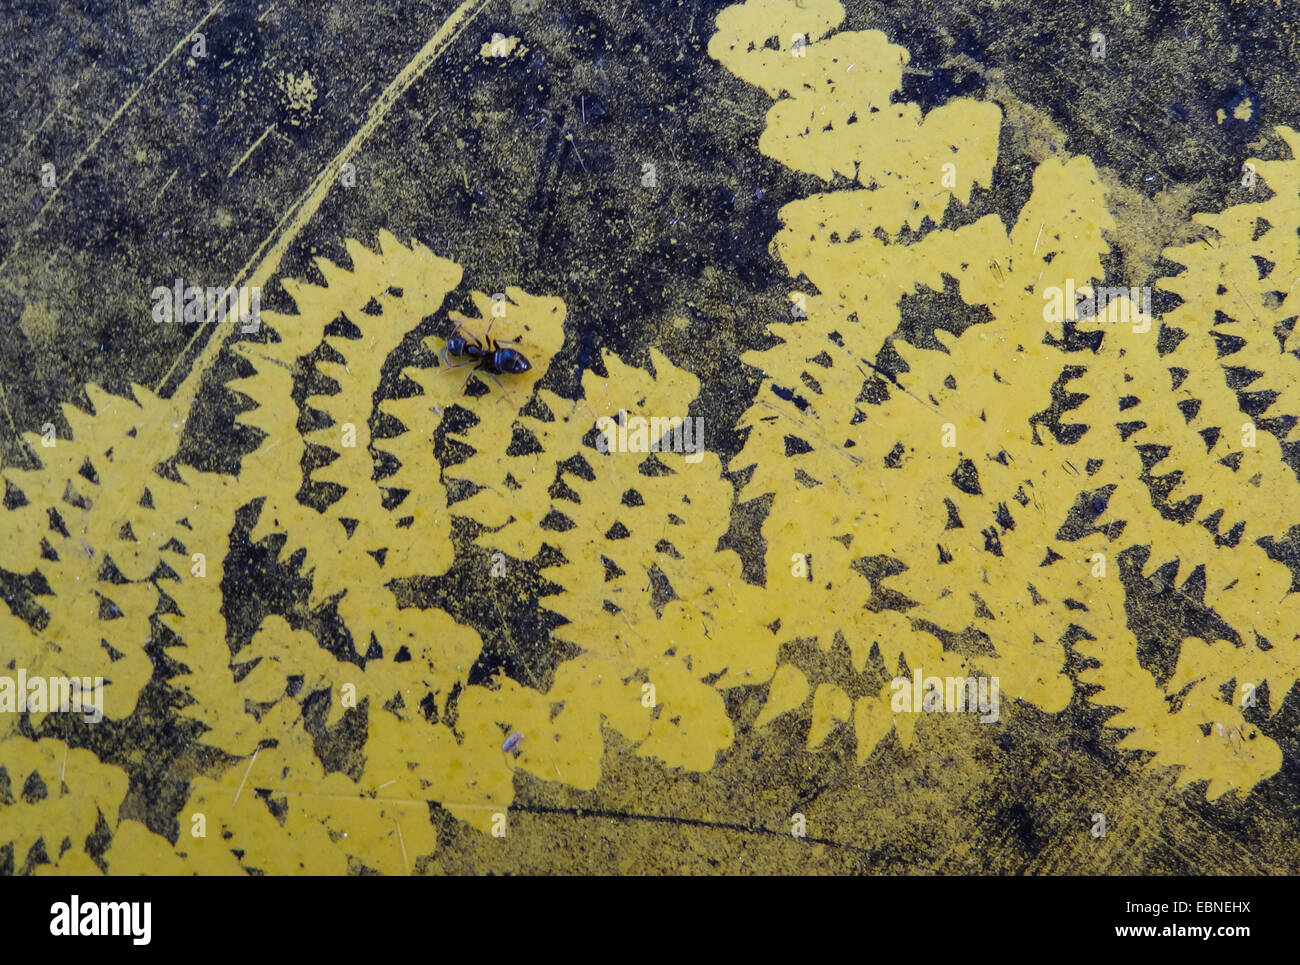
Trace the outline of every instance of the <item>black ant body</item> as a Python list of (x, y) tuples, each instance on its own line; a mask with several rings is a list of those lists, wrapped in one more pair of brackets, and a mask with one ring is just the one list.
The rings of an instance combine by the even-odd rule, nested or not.
[[(518, 339), (493, 341), (490, 336), (492, 324), (490, 323), (482, 341), (471, 335), (459, 326), (446, 341), (446, 348), (449, 355), (467, 359), (455, 365), (448, 364), (449, 370), (478, 362), (470, 372), (485, 370), (501, 386), (495, 375), (504, 374), (521, 374), (531, 370), (532, 364), (520, 350), (506, 346), (514, 345)], [(468, 386), (468, 375), (462, 391)]]

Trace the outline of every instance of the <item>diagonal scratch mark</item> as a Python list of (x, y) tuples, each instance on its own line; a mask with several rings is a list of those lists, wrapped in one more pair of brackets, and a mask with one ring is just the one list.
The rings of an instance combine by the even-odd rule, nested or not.
[(245, 771), (243, 778), (239, 785), (232, 803), (232, 809), (237, 802), (257, 757), (261, 749), (259, 746), (254, 752)]
[(410, 866), (408, 857), (399, 823), (394, 816), (393, 821), (397, 832), (399, 844), (402, 856), (404, 870), (409, 874), (410, 870)]
[(227, 177), (231, 177), (240, 166), (245, 162), (268, 135), (277, 128), (277, 123), (273, 122), (253, 143), (228, 172)]
[[(35, 139), (37, 137), (54, 114), (59, 111), (66, 99), (60, 100), (49, 112), (25, 143), (20, 151), (3, 166), (10, 167), (13, 161), (27, 151)], [(79, 80), (73, 87), (74, 91), (79, 84)]]

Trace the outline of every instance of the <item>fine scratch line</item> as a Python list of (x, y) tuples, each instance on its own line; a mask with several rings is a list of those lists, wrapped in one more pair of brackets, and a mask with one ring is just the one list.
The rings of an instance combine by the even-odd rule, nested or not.
[(4, 166), (8, 167), (15, 160), (29, 149), (31, 145), (44, 128), (47, 123), (56, 112), (59, 112), (65, 100), (60, 100), (47, 114), (40, 124), (27, 140), (20, 151)]
[(252, 756), (232, 802), (232, 808), (236, 805), (253, 766), (261, 748), (259, 746), (254, 752)]
[(394, 824), (397, 831), (398, 840), (402, 856), (404, 870), (409, 874), (410, 872), (410, 865), (399, 822), (394, 817)]
[(174, 170), (155, 197), (155, 204), (177, 176), (178, 171)]
[(245, 162), (268, 135), (276, 128), (277, 124), (272, 122), (266, 129), (258, 139), (254, 142), (229, 171), (227, 177), (232, 176), (239, 167)]

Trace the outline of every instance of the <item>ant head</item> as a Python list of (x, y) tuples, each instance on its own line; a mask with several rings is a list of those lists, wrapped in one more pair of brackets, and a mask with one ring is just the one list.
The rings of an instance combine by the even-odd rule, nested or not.
[(532, 366), (528, 359), (518, 350), (511, 348), (498, 349), (495, 361), (498, 368), (503, 372), (511, 374), (521, 374), (530, 370)]
[(446, 343), (447, 350), (450, 354), (455, 355), (463, 354), (468, 343), (466, 337), (458, 331), (447, 338)]

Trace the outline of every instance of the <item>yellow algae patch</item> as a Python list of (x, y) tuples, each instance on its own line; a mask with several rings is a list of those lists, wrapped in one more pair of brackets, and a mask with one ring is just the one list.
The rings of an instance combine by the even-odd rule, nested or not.
[[(990, 184), (1002, 111), (995, 104), (961, 99), (923, 115), (917, 104), (891, 102), (891, 94), (899, 88), (909, 55), (877, 31), (825, 33), (843, 19), (843, 10), (837, 2), (798, 5), (781, 2), (748, 3), (729, 7), (719, 15), (717, 32), (709, 44), (709, 54), (747, 81), (763, 86), (776, 100), (769, 111), (758, 149), (794, 170), (815, 174), (829, 182), (836, 176), (856, 181), (862, 189), (851, 196), (840, 192), (793, 203), (808, 214), (802, 220), (812, 222), (820, 215), (840, 214), (833, 228), (847, 245), (856, 231), (870, 245), (878, 228), (891, 235), (904, 226), (919, 227), (923, 219), (940, 220), (952, 198), (966, 204), (973, 186)], [(783, 44), (780, 50), (771, 49), (763, 39), (773, 32)], [(809, 207), (833, 199), (833, 212)], [(810, 37), (803, 47), (791, 38)]]
[[(1206, 240), (1167, 249), (1164, 256), (1187, 269), (1159, 285), (1183, 299), (1162, 321), (1171, 336), (1162, 351), (1149, 341), (1132, 342), (1104, 378), (1106, 385), (1123, 384), (1125, 396), (1106, 429), (1129, 440), (1128, 472), (1147, 473), (1165, 483), (1158, 495), (1134, 485), (1116, 490), (1108, 514), (1142, 519), (1144, 526), (1133, 535), (1143, 551), (1134, 561), (1147, 589), (1173, 588), (1210, 608), (1229, 625), (1238, 640), (1183, 638), (1171, 665), (1157, 673), (1137, 663), (1132, 638), (1119, 633), (1083, 643), (1080, 650), (1100, 664), (1083, 672), (1084, 681), (1102, 686), (1092, 701), (1120, 709), (1110, 723), (1129, 729), (1122, 746), (1156, 752), (1153, 764), (1179, 767), (1180, 782), (1208, 780), (1208, 797), (1249, 788), (1277, 771), (1282, 751), (1259, 727), (1277, 712), (1300, 674), (1296, 642), (1297, 604), (1290, 571), (1268, 551), (1294, 524), (1287, 495), (1300, 485), (1283, 459), (1299, 412), (1290, 286), (1300, 269), (1292, 238), (1300, 220), (1295, 188), (1300, 182), (1300, 167), (1294, 159), (1300, 136), (1286, 127), (1277, 129), (1294, 154), (1288, 161), (1249, 161), (1274, 193), (1268, 200), (1235, 205), (1218, 214), (1196, 216)], [(1073, 388), (1099, 394), (1106, 391), (1090, 369)], [(1175, 530), (1163, 515), (1187, 514), (1189, 522)], [(1245, 413), (1248, 397), (1257, 415)]]
[[(394, 577), (435, 570), (450, 560), (449, 519), (444, 491), (436, 483), (440, 471), (427, 440), (430, 417), (411, 406), (389, 413), (400, 419), (410, 411), (399, 432), (372, 439), (372, 426), (382, 410), (372, 401), (382, 366), (410, 329), (435, 310), (461, 277), (461, 268), (417, 243), (408, 248), (387, 232), (380, 232), (378, 254), (352, 240), (346, 245), (353, 264), (351, 271), (317, 258), (326, 286), (287, 282), (285, 287), (297, 304), (298, 314), (263, 313), (277, 340), (238, 343), (237, 349), (257, 370), (256, 374), (227, 384), (258, 404), (240, 420), (267, 435), (262, 448), (244, 459), (240, 478), (253, 492), (268, 494), (254, 536), (287, 530), (282, 556), (305, 549), (307, 564), (315, 568), (314, 601), (343, 592), (340, 610), (355, 636), (377, 630), (378, 614), (368, 605), (361, 587), (370, 579), (386, 582)], [(306, 406), (325, 414), (327, 425), (303, 435), (298, 430), (299, 411), (292, 398), (294, 365), (323, 342), (331, 353), (316, 364), (317, 372), (338, 386), (334, 393), (308, 396)], [(298, 487), (284, 484), (297, 476), (308, 445), (329, 451), (333, 460), (312, 475), (313, 484), (339, 486), (343, 495), (323, 514), (296, 499)], [(375, 449), (389, 453), (400, 466), (397, 475), (375, 486)], [(360, 335), (325, 334), (327, 325), (345, 319)], [(406, 499), (385, 509), (385, 491), (407, 489)], [(433, 384), (449, 398), (455, 389), (444, 380)]]
[[(1295, 486), (1274, 438), (1255, 438), (1224, 379), (1237, 377), (1216, 358), (1228, 350), (1279, 398), (1271, 414), (1296, 414), (1291, 380), (1268, 374), (1295, 361), (1281, 351), (1291, 331), (1285, 284), (1300, 271), (1288, 234), (1297, 220), (1293, 192), (1207, 220), (1226, 243), (1188, 246), (1170, 255), (1190, 267), (1170, 285), (1182, 298), (1183, 364), (1168, 356), (1146, 293), (1107, 279), (1103, 263), (1114, 228), (1102, 182), (1088, 158), (1048, 158), (1035, 170), (1032, 194), (1009, 233), (991, 216), (952, 231), (933, 228), (950, 203), (965, 203), (972, 185), (987, 184), (996, 159), (998, 108), (958, 98), (924, 116), (914, 105), (889, 105), (907, 59), (877, 34), (832, 32), (842, 17), (837, 4), (752, 3), (723, 11), (709, 53), (776, 98), (759, 149), (797, 170), (854, 183), (786, 205), (773, 250), (817, 291), (792, 290), (792, 318), (772, 328), (782, 344), (744, 357), (765, 374), (754, 404), (740, 422), (749, 437), (732, 467), (746, 474), (739, 500), (771, 500), (763, 525), (768, 589), (800, 579), (798, 603), (775, 608), (782, 638), (814, 636), (823, 650), (847, 644), (852, 674), (778, 668), (770, 697), (780, 709), (802, 688), (815, 687), (810, 747), (849, 716), (850, 692), (860, 761), (892, 730), (907, 747), (916, 717), (889, 709), (889, 682), (895, 675), (998, 676), (1004, 693), (1057, 712), (1071, 700), (1064, 648), (1070, 637), (1101, 663), (1082, 677), (1105, 688), (1094, 700), (1123, 708), (1111, 724), (1133, 729), (1123, 746), (1157, 751), (1156, 762), (1178, 765), (1182, 781), (1209, 780), (1210, 796), (1249, 788), (1277, 769), (1280, 752), (1225, 696), (1236, 673), (1270, 681), (1269, 693), (1284, 694), (1296, 679), (1288, 572), (1252, 541), (1283, 536), (1285, 502), (1262, 505), (1256, 494)], [(1183, 592), (1214, 608), (1249, 645), (1189, 642), (1172, 678), (1137, 663), (1138, 642), (1128, 625), (1134, 578), (1160, 581), (1190, 548)], [(867, 367), (901, 322), (900, 297), (954, 283), (963, 301), (987, 314), (956, 336), (936, 331), (929, 349), (892, 340), (902, 371), (886, 380)], [(1294, 180), (1293, 162), (1258, 162), (1271, 187)], [(1150, 486), (1153, 446), (1169, 447), (1157, 472), (1168, 473), (1161, 496)], [(1090, 352), (1066, 346), (1066, 325), (1097, 338)], [(1180, 526), (1171, 510), (1180, 498), (1200, 525)], [(877, 54), (860, 74), (845, 63), (868, 49)], [(1175, 683), (1193, 696), (1170, 712)], [(782, 35), (806, 33), (807, 45), (786, 46)], [(1255, 335), (1242, 318), (1264, 323)]]
[[(63, 407), (72, 438), (58, 438), (52, 423), (25, 439), (41, 463), (34, 469), (8, 467), (3, 474), (6, 488), (5, 539), (0, 554), (0, 566), (13, 573), (38, 574), (35, 590), (22, 618), (16, 605), (3, 611), (11, 670), (49, 677), (103, 679), (103, 715), (113, 720), (129, 717), (154, 668), (144, 648), (152, 640), (150, 619), (160, 600), (153, 580), (168, 581), (204, 568), (207, 556), (221, 552), (225, 537), (224, 511), (230, 508), (228, 479), (182, 467), (169, 476), (156, 472), (154, 466), (168, 455), (177, 433), (159, 417), (166, 405), (143, 386), (132, 386), (133, 399), (112, 395), (95, 386), (86, 387), (92, 410)], [(5, 714), (0, 734), (15, 726), (17, 718)], [(44, 713), (32, 714), (32, 727), (40, 728)], [(185, 538), (184, 553), (175, 553), (181, 533)]]
[(64, 742), (52, 739), (33, 740), (14, 735), (0, 744), (0, 813), (0, 847), (12, 846), (13, 873), (20, 875), (53, 869), (62, 874), (98, 874), (102, 869), (91, 862), (99, 858), (109, 841), (111, 826), (116, 823), (117, 809), (127, 788), (127, 776), (117, 768), (103, 764), (89, 751), (69, 748)]
[(484, 42), (481, 46), (479, 52), (480, 57), (487, 58), (507, 58), (512, 56), (521, 56), (526, 53), (528, 48), (520, 43), (520, 38), (512, 35), (508, 36), (498, 33), (494, 33), (489, 40)]
[[(1034, 195), (1010, 237), (993, 216), (956, 231), (932, 231), (911, 244), (891, 241), (894, 231), (968, 198), (971, 185), (988, 182), (996, 157), (997, 107), (959, 100), (922, 118), (919, 109), (863, 114), (859, 137), (847, 143), (789, 111), (769, 113), (769, 130), (784, 124), (800, 154), (792, 165), (831, 176), (821, 161), (849, 150), (862, 180), (876, 179), (878, 190), (844, 189), (787, 204), (775, 248), (794, 274), (805, 274), (821, 292), (795, 301), (804, 309), (777, 331), (785, 343), (745, 358), (765, 372), (778, 393), (763, 392), (741, 422), (751, 430), (737, 465), (752, 468), (744, 498), (773, 497), (765, 528), (768, 580), (807, 579), (799, 605), (781, 614), (783, 633), (815, 634), (825, 649), (837, 631), (846, 639), (856, 671), (865, 673), (874, 646), (881, 688), (898, 663), (910, 669), (1008, 675), (1002, 685), (1052, 709), (1064, 708), (1070, 693), (1058, 640), (1070, 624), (1059, 599), (1037, 601), (1044, 612), (1027, 624), (1019, 610), (1035, 608), (1037, 588), (990, 579), (984, 527), (1010, 515), (1011, 497), (1036, 484), (1020, 464), (1039, 443), (1031, 419), (1050, 404), (1050, 386), (1063, 364), (1061, 352), (1039, 344), (1047, 330), (1035, 290), (1074, 272), (1084, 279), (1100, 274), (1101, 233), (1109, 224), (1093, 172), (1086, 160), (1044, 165), (1036, 175)], [(945, 277), (960, 281), (963, 298), (1007, 316), (1000, 327), (971, 329), (944, 354), (895, 344), (910, 368), (899, 389), (880, 407), (863, 404), (864, 364), (899, 323), (899, 298), (923, 285), (942, 289)], [(884, 103), (902, 75), (852, 71), (793, 91), (787, 99), (806, 111), (831, 103)], [(1074, 492), (1063, 493), (1054, 517), (1040, 506), (1012, 524), (1025, 559), (1012, 572), (1040, 563), (1049, 538), (1073, 503)], [(976, 647), (975, 667), (944, 653), (936, 628), (961, 632), (982, 616), (995, 623), (992, 646)], [(860, 698), (857, 718), (872, 729), (860, 737), (860, 756), (890, 728), (872, 699)], [(835, 706), (824, 689), (814, 744), (826, 735), (827, 721), (850, 719), (849, 705)], [(743, 74), (757, 53), (736, 46), (720, 55)], [(1076, 590), (1087, 570), (1061, 567), (1061, 597)], [(839, 48), (819, 40), (806, 54), (836, 64)], [(972, 497), (973, 519), (953, 535), (952, 519)], [(952, 486), (968, 465), (987, 482)], [(922, 208), (947, 181), (937, 208)], [(986, 479), (1005, 470), (1007, 481), (991, 487)], [(989, 361), (1011, 348), (1003, 368)], [(790, 566), (791, 557), (811, 561), (804, 569)], [(933, 559), (950, 568), (936, 572), (925, 565)], [(862, 41), (884, 44), (877, 34)]]
[(878, 694), (859, 698), (853, 705), (853, 724), (857, 741), (857, 764), (864, 764), (874, 751), (877, 744), (892, 731), (896, 732), (903, 748), (910, 748), (914, 734), (916, 717), (912, 715), (894, 715), (890, 703), (893, 688), (886, 683)]
[[(204, 742), (237, 758), (216, 777), (197, 777), (178, 819), (181, 835), (122, 861), (128, 867), (279, 873), (412, 872), (437, 847), (428, 802), (490, 834), (506, 833), (517, 772), (589, 789), (599, 781), (605, 725), (670, 766), (706, 771), (735, 738), (722, 689), (768, 680), (776, 666), (776, 635), (766, 627), (761, 589), (745, 583), (735, 554), (717, 550), (727, 529), (732, 490), (696, 416), (686, 423), (699, 382), (653, 352), (650, 369), (635, 369), (606, 353), (603, 376), (586, 372), (580, 400), (562, 399), (537, 385), (564, 341), (564, 302), (509, 286), (499, 295), (471, 292), (473, 311), (450, 318), (472, 336), (517, 339), (534, 368), (504, 385), (462, 393), (463, 375), (447, 366), (440, 339), (425, 339), (421, 364), (402, 370), (409, 387), (396, 395), (379, 393), (388, 359), (461, 280), (460, 266), (382, 232), (376, 250), (349, 241), (350, 268), (318, 261), (325, 284), (286, 283), (298, 311), (265, 314), (264, 334), (235, 348), (255, 369), (228, 384), (254, 403), (239, 419), (265, 436), (236, 481), (224, 478), (211, 484), (212, 505), (189, 508), (204, 525), (202, 545), (220, 546), (242, 501), (261, 500), (252, 530), (311, 582), (310, 607), (334, 606), (360, 660), (329, 651), (313, 634), (278, 616), (267, 616), (246, 641), (233, 646), (224, 614), (225, 559), (214, 551), (202, 578), (184, 578), (185, 546), (169, 543), (156, 552), (172, 572), (168, 607), (157, 616), (180, 671), (174, 679), (185, 717), (201, 725)], [(450, 567), (452, 515), (477, 522), (479, 544), (517, 559), (552, 553), (545, 574), (562, 592), (545, 601), (568, 621), (555, 633), (570, 649), (548, 681), (497, 679), (467, 687), (468, 672), (484, 647), (477, 633), (439, 610), (398, 603), (394, 581), (440, 573)], [(433, 432), (454, 404), (470, 414), (446, 434), (462, 449), (445, 467), (434, 455)], [(325, 510), (300, 501), (303, 480), (336, 490)], [(632, 440), (602, 431), (600, 419), (645, 421)], [(295, 381), (311, 365), (318, 377), (301, 407), (294, 399)], [(163, 507), (172, 519), (184, 511), (185, 487)], [(300, 468), (308, 451), (330, 455), (304, 476)]]
[[(15, 664), (33, 673), (106, 676), (106, 715), (126, 718), (153, 668), (146, 645), (168, 648), (180, 713), (205, 744), (237, 759), (218, 774), (195, 777), (175, 843), (147, 835), (131, 820), (122, 825), (134, 843), (113, 855), (120, 869), (276, 873), (411, 872), (436, 846), (429, 801), (479, 822), (484, 808), (507, 809), (513, 793), (511, 756), (502, 753), (498, 718), (527, 720), (534, 737), (522, 760), (547, 749), (542, 730), (556, 701), (525, 687), (464, 688), (468, 671), (483, 649), (478, 634), (440, 610), (398, 604), (393, 581), (443, 572), (452, 562), (451, 511), (432, 437), (447, 408), (455, 403), (480, 421), (479, 445), (510, 444), (512, 421), (563, 342), (564, 302), (507, 286), (500, 297), (471, 293), (480, 317), (451, 315), (475, 334), (519, 339), (535, 369), (503, 390), (461, 394), (462, 380), (429, 345), (397, 395), (381, 393), (386, 361), (461, 281), (460, 266), (381, 231), (376, 250), (348, 240), (349, 268), (317, 261), (325, 285), (286, 281), (297, 312), (264, 312), (262, 332), (235, 347), (251, 367), (227, 385), (253, 403), (239, 420), (264, 438), (236, 479), (177, 467), (164, 473), (153, 468), (172, 454), (177, 433), (163, 418), (168, 407), (140, 386), (126, 399), (88, 387), (91, 411), (67, 407), (71, 438), (33, 435), (27, 442), (42, 459), (37, 469), (7, 469), (5, 564), (15, 572), (40, 572), (29, 616), (3, 616), (19, 646)], [(227, 555), (236, 509), (254, 506), (253, 537), (280, 549), (280, 560), (311, 582), (310, 608), (336, 610), (360, 660), (329, 651), (315, 635), (279, 616), (268, 616), (238, 645), (226, 625)], [(568, 772), (585, 787), (597, 779), (601, 739), (571, 716), (549, 729), (572, 740), (546, 757), (548, 780)], [(23, 764), (30, 742), (15, 735), (4, 741), (0, 764)], [(324, 510), (299, 499), (302, 482), (334, 489)], [(92, 856), (106, 850), (124, 789), (101, 809), (110, 816)], [(313, 365), (316, 391), (295, 402), (295, 380)], [(329, 454), (303, 477), (307, 452)], [(26, 719), (39, 729), (46, 714), (34, 711)], [(6, 734), (20, 718), (5, 714)]]
[[(779, 343), (743, 357), (763, 379), (740, 424), (745, 445), (728, 467), (708, 447), (717, 428), (698, 413), (699, 380), (652, 349), (643, 368), (604, 352), (572, 400), (542, 387), (566, 336), (563, 298), (516, 288), (469, 294), (470, 310), (448, 314), (472, 336), (518, 338), (534, 369), (501, 385), (448, 364), (442, 338), (414, 338), (462, 282), (462, 266), (382, 231), (375, 248), (348, 241), (350, 267), (318, 262), (325, 284), (285, 283), (297, 311), (265, 314), (263, 333), (233, 346), (245, 368), (228, 386), (251, 405), (238, 420), (262, 439), (234, 478), (156, 467), (175, 453), (172, 405), (137, 387), (127, 399), (89, 386), (90, 410), (67, 408), (67, 438), (27, 437), (39, 467), (7, 470), (3, 567), (31, 576), (31, 607), (0, 612), (18, 665), (48, 673), (104, 672), (110, 718), (127, 719), (160, 661), (182, 725), (221, 762), (193, 778), (170, 840), (123, 815), (126, 774), (52, 739), (31, 740), (4, 720), (0, 807), (13, 814), (15, 868), (32, 872), (416, 873), (440, 847), (437, 830), (448, 815), (487, 834), (509, 834), (521, 780), (598, 788), (607, 727), (638, 756), (697, 773), (712, 769), (738, 738), (733, 687), (768, 688), (756, 729), (794, 711), (808, 714), (807, 748), (833, 748), (851, 733), (858, 762), (914, 750), (917, 714), (896, 705), (894, 679), (998, 677), (1005, 700), (1056, 714), (1072, 701), (1067, 648), (1087, 659), (1077, 677), (1123, 735), (1119, 745), (1217, 796), (1246, 791), (1279, 770), (1282, 751), (1264, 732), (1300, 673), (1290, 572), (1269, 554), (1286, 533), (1295, 391), (1292, 280), (1298, 275), (1296, 162), (1251, 162), (1272, 196), (1200, 218), (1208, 240), (1166, 252), (1187, 270), (1164, 285), (1183, 301), (1160, 322), (1136, 288), (1084, 313), (1073, 296), (1101, 297), (1114, 225), (1103, 181), (1087, 157), (1044, 158), (1010, 232), (992, 215), (951, 231), (937, 227), (992, 182), (1002, 113), (996, 104), (959, 98), (931, 111), (894, 101), (909, 55), (877, 31), (839, 31), (844, 9), (832, 0), (755, 0), (722, 11), (709, 53), (774, 98), (757, 149), (824, 187), (785, 206), (772, 248), (790, 273), (791, 320), (771, 328)], [(526, 564), (537, 597), (515, 597), (556, 617), (542, 638), (516, 642), (503, 615), (500, 636), (522, 680), (482, 672), (483, 639), (409, 587), (464, 573), (453, 568), (483, 555), (512, 574)], [(238, 514), (255, 542), (301, 581), (302, 607), (227, 627), (228, 559)], [(903, 298), (951, 290), (978, 321), (915, 344), (899, 337)], [(1163, 661), (1153, 661), (1142, 608), (1167, 591), (1226, 626), (1219, 640), (1162, 627)], [(728, 542), (735, 504), (762, 505), (762, 587), (747, 582)], [(311, 112), (311, 85), (294, 81), (295, 110)], [(330, 493), (309, 506), (303, 489)]]
[(648, 675), (658, 701), (658, 714), (651, 725), (649, 736), (637, 747), (640, 754), (657, 757), (674, 766), (703, 771), (712, 768), (717, 753), (731, 745), (734, 737), (733, 728), (717, 689), (699, 680), (686, 660), (666, 654), (648, 667)]
[[(782, 0), (752, 0), (746, 3), (724, 8), (717, 17), (716, 32), (710, 41), (708, 51), (710, 56), (727, 64), (736, 74), (749, 83), (764, 87), (771, 96), (809, 84), (819, 74), (821, 67), (816, 59), (808, 63), (807, 44), (823, 38), (842, 23), (845, 13), (837, 0), (813, 0), (799, 5)], [(731, 68), (733, 58), (738, 67)]]
[(479, 543), (514, 557), (532, 558), (546, 545), (559, 549), (563, 562), (544, 571), (564, 592), (544, 603), (569, 621), (554, 634), (579, 649), (581, 656), (561, 666), (549, 696), (562, 703), (554, 722), (596, 748), (602, 720), (639, 745), (638, 752), (677, 766), (704, 770), (734, 738), (719, 692), (729, 686), (767, 681), (775, 668), (776, 638), (766, 625), (762, 590), (744, 582), (737, 557), (716, 547), (726, 531), (732, 491), (717, 458), (683, 428), (699, 381), (651, 350), (652, 371), (628, 366), (608, 352), (601, 357), (607, 376), (584, 373), (582, 398), (574, 402), (540, 390), (544, 412), (520, 416), (518, 424), (530, 441), (526, 447), (478, 425), (463, 436), (478, 452), (463, 464), (485, 486), (456, 508), (490, 520), (508, 512), (500, 529), (480, 534)]
[[(151, 831), (142, 823), (128, 819), (120, 822), (113, 835), (109, 849), (104, 857), (109, 874), (120, 876), (156, 875), (179, 876), (200, 874), (232, 876), (247, 874), (227, 841), (220, 833), (208, 837), (183, 839), (176, 850), (166, 838)], [(193, 792), (190, 800), (202, 807), (208, 807), (208, 799), (200, 792)], [(286, 862), (293, 860), (299, 855), (286, 855)], [(250, 815), (256, 820), (261, 816), (250, 810)], [(266, 820), (274, 822), (267, 813)], [(231, 799), (227, 792), (226, 801)]]
[[(1239, 695), (1235, 703), (1224, 700), (1204, 671), (1220, 678), (1229, 661), (1202, 640), (1184, 639), (1179, 678), (1162, 687), (1138, 663), (1132, 641), (1105, 641), (1084, 651), (1104, 658), (1104, 664), (1084, 678), (1105, 688), (1093, 698), (1095, 703), (1122, 708), (1107, 724), (1127, 730), (1120, 744), (1127, 749), (1154, 752), (1155, 765), (1178, 768), (1178, 782), (1207, 781), (1206, 795), (1211, 801), (1230, 791), (1248, 789), (1276, 772), (1282, 764), (1282, 749), (1242, 718)], [(1181, 693), (1177, 712), (1170, 712), (1170, 697)], [(1191, 666), (1203, 672), (1199, 678), (1189, 679)]]

